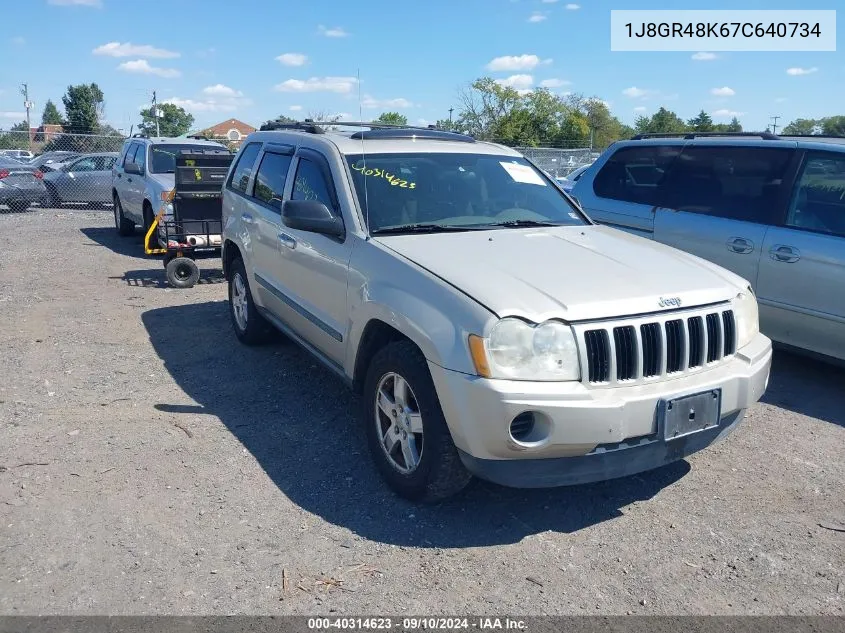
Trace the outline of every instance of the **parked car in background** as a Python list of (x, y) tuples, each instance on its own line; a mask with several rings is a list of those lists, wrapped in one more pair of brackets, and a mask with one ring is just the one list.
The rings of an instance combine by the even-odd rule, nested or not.
[(564, 190), (570, 193), (576, 182), (580, 179), (583, 174), (593, 163), (589, 163), (578, 167), (574, 170), (564, 177), (556, 178), (557, 182), (561, 185)]
[(30, 165), (36, 167), (44, 172), (50, 171), (55, 169), (64, 162), (69, 161), (81, 155), (77, 152), (61, 151), (56, 151), (52, 152), (47, 152), (36, 157), (29, 162)]
[(34, 157), (33, 153), (27, 150), (13, 149), (6, 149), (4, 150), (0, 150), (0, 154), (21, 161), (28, 161)]
[(713, 137), (695, 135), (677, 138), (639, 137), (613, 145), (576, 184), (572, 192), (593, 220), (682, 249), (729, 269), (750, 282), (759, 300), (761, 330), (776, 342), (840, 361), (845, 360), (845, 143), (843, 138), (785, 137), (763, 134)]
[(43, 173), (38, 169), (10, 158), (0, 156), (0, 204), (8, 206), (11, 210), (16, 212), (25, 211), (31, 204), (43, 202), (46, 197), (46, 191), (43, 181)]
[(133, 137), (126, 141), (112, 169), (111, 196), (114, 206), (115, 227), (120, 235), (128, 236), (134, 233), (136, 225), (141, 225), (146, 233), (155, 217), (175, 185), (175, 174), (176, 154), (184, 149), (195, 151), (210, 149), (230, 151), (219, 142), (181, 138), (161, 138)]
[(60, 164), (58, 168), (44, 175), (44, 182), (48, 195), (48, 204), (52, 207), (59, 207), (68, 202), (102, 205), (112, 202), (111, 188), (112, 168), (119, 155), (116, 151), (105, 153), (87, 154)]
[(546, 487), (609, 479), (645, 471), (685, 457), (728, 435), (766, 390), (771, 360), (771, 341), (758, 332), (757, 303), (745, 280), (727, 270), (683, 252), (592, 223), (550, 179), (514, 149), (439, 130), (394, 128), (335, 133), (305, 122), (300, 128), (251, 133), (230, 169), (223, 193), (223, 265), (229, 288), (229, 307), (234, 333), (243, 344), (259, 344), (272, 326), (289, 335), (361, 395), (363, 427), (376, 466), (392, 489), (411, 499), (435, 500), (457, 492), (470, 480), (470, 474), (513, 487)]

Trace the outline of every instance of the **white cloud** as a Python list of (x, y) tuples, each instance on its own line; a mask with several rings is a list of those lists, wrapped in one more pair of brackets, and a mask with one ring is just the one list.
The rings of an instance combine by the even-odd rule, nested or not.
[(639, 106), (634, 108), (634, 112), (636, 112), (641, 113), (646, 111), (648, 109), (644, 106)]
[(746, 113), (742, 112), (739, 112), (726, 109), (721, 109), (713, 112), (711, 116), (718, 118), (730, 118), (743, 116)]
[(495, 58), (488, 63), (486, 68), (491, 71), (508, 71), (531, 70), (541, 64), (547, 64), (551, 63), (551, 59), (542, 60), (536, 55), (523, 54), (518, 56), (503, 56)]
[(291, 111), (297, 112), (302, 110), (304, 108), (300, 105), (291, 105), (289, 108), (290, 112)]
[(327, 37), (338, 38), (347, 37), (349, 34), (341, 27), (328, 28), (323, 25), (319, 25), (318, 29), (320, 33)]
[(652, 93), (652, 91), (639, 88), (633, 86), (623, 90), (622, 93), (625, 96), (636, 99), (645, 98)]
[(208, 86), (202, 90), (203, 94), (211, 96), (215, 96), (235, 98), (243, 96), (241, 92), (220, 83), (210, 86)]
[(569, 3), (564, 7), (568, 10), (577, 10), (581, 8), (579, 4)]
[(426, 126), (430, 124), (430, 121), (424, 118), (419, 118), (418, 120), (417, 118), (417, 123), (420, 125)]
[(717, 54), (710, 52), (696, 52), (691, 57), (692, 60), (701, 61), (711, 61), (717, 59)]
[(519, 90), (527, 90), (533, 85), (534, 81), (533, 76), (526, 74), (515, 74), (517, 75), (512, 75), (504, 79), (495, 80), (498, 84), (506, 87), (510, 87)]
[(558, 0), (542, 0), (543, 3), (548, 4), (552, 4), (558, 2)]
[(547, 16), (539, 12), (535, 12), (528, 18), (528, 22), (533, 23), (538, 23), (546, 20)]
[(252, 100), (241, 98), (218, 98), (211, 97), (204, 99), (186, 99), (178, 97), (173, 97), (162, 100), (162, 103), (170, 103), (181, 107), (190, 112), (236, 112), (245, 107), (252, 105)]
[(129, 42), (124, 43), (116, 42), (110, 42), (96, 48), (91, 52), (95, 55), (101, 55), (119, 58), (124, 57), (167, 58), (175, 58), (180, 57), (180, 53), (147, 45), (135, 45)]
[(364, 95), (361, 104), (363, 108), (372, 109), (387, 109), (396, 108), (401, 109), (413, 107), (413, 105), (410, 101), (404, 98), (383, 99), (383, 100), (376, 99), (368, 95)]
[(98, 8), (102, 6), (101, 0), (48, 0), (48, 4), (58, 6), (81, 6), (94, 7)]
[(24, 112), (4, 111), (0, 111), (0, 118), (5, 119), (14, 119), (18, 121), (24, 120), (26, 117), (26, 113)]
[(19, 46), (26, 44), (26, 40), (25, 38), (20, 36), (15, 36), (17, 37), (14, 37), (10, 40), (12, 44)]
[(780, 103), (786, 102), (787, 100), (787, 98), (783, 97), (779, 97), (775, 99), (775, 102)]
[(541, 81), (539, 85), (540, 87), (552, 89), (559, 88), (572, 83), (567, 80), (553, 78), (551, 79), (546, 79)]
[(797, 67), (787, 68), (786, 73), (791, 76), (801, 76), (810, 74), (814, 73), (818, 71), (818, 67), (805, 68)]
[(342, 94), (349, 94), (357, 84), (357, 79), (354, 77), (312, 77), (307, 80), (289, 79), (275, 86), (275, 90), (279, 92), (297, 92), (301, 93), (314, 92), (332, 92)]
[(140, 74), (155, 75), (164, 78), (176, 78), (181, 76), (181, 72), (175, 69), (155, 67), (150, 65), (146, 60), (140, 59), (138, 60), (123, 62), (118, 66), (118, 70), (131, 73)]
[(733, 96), (737, 93), (730, 87), (724, 86), (725, 87), (715, 88), (710, 91), (714, 96), (725, 97)]
[(308, 59), (306, 55), (299, 53), (286, 53), (276, 57), (275, 59), (284, 65), (297, 67), (302, 66), (306, 63)]

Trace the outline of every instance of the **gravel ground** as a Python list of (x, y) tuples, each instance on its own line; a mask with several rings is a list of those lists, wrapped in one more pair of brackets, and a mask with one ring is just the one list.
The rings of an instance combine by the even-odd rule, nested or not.
[(281, 341), (259, 350), (240, 347), (231, 331), (218, 260), (203, 261), (203, 283), (188, 291), (167, 288), (160, 260), (142, 256), (141, 238), (117, 238), (108, 212), (36, 210), (0, 216), (5, 245), (0, 262), (0, 343), (7, 359), (0, 368), (0, 614), (420, 613), (629, 614), (842, 614), (845, 603), (845, 403), (843, 370), (778, 352), (768, 393), (739, 429), (724, 442), (673, 466), (626, 480), (566, 489), (519, 491), (479, 483), (460, 499), (433, 507), (416, 507), (387, 493), (371, 465), (356, 418), (356, 403), (340, 382), (292, 344)]

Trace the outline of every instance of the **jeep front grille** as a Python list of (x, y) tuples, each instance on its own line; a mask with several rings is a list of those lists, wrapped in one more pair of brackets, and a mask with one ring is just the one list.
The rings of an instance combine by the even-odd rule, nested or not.
[(735, 318), (731, 309), (726, 310), (669, 312), (664, 315), (627, 319), (620, 322), (576, 326), (582, 351), (582, 358), (586, 367), (585, 381), (591, 384), (628, 384), (652, 378), (671, 376), (717, 363), (736, 352)]

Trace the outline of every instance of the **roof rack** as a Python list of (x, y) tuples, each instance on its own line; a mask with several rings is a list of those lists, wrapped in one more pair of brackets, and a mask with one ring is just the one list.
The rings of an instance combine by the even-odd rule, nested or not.
[(845, 141), (845, 136), (841, 135), (829, 135), (807, 134), (782, 134), (781, 137), (784, 138), (807, 138), (830, 139), (839, 139)]
[(780, 137), (769, 132), (694, 132), (690, 133), (644, 133), (633, 136), (631, 140), (641, 140), (655, 138), (681, 138), (689, 140), (701, 137), (703, 138), (712, 137), (758, 137), (767, 140), (778, 140)]
[(440, 129), (433, 125), (424, 127), (418, 126), (372, 122), (350, 121), (314, 121), (310, 118), (303, 121), (286, 122), (276, 121), (269, 121), (261, 126), (260, 131), (281, 130), (286, 129), (297, 130), (313, 134), (325, 134), (328, 127), (348, 127), (369, 128), (352, 134), (350, 138), (355, 139), (391, 139), (421, 137), (430, 139), (451, 140), (467, 142), (475, 142), (475, 139), (470, 136)]

